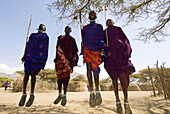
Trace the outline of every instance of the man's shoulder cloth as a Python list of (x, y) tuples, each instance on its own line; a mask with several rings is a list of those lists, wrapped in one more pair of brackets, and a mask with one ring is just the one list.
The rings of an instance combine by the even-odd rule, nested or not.
[(87, 27), (91, 24), (88, 24), (83, 27)]
[(101, 24), (96, 23), (97, 25), (98, 26), (103, 27)]

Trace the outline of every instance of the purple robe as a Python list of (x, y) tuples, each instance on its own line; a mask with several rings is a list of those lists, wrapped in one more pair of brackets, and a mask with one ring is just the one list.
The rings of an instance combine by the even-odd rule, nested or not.
[(9, 81), (8, 80), (5, 84), (5, 89), (6, 91), (9, 85)]
[(6, 88), (7, 87), (9, 86), (9, 82), (8, 80), (5, 84)]
[[(132, 49), (130, 45), (130, 43), (128, 39), (120, 27), (113, 26), (109, 26), (107, 29), (108, 39), (109, 48), (108, 49), (111, 54), (112, 55), (108, 56), (107, 60), (104, 61), (104, 66), (106, 70), (110, 76), (113, 80), (117, 79), (118, 75), (123, 72), (128, 72), (130, 74), (136, 71), (133, 65), (129, 59), (131, 56)], [(105, 42), (107, 42), (106, 37), (106, 30), (105, 30), (103, 35), (104, 35)]]

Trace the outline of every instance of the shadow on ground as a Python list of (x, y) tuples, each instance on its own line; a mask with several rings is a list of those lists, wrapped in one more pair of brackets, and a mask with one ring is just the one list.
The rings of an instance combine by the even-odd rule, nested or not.
[(132, 108), (134, 109), (141, 110), (145, 110), (145, 112), (147, 112), (149, 114), (170, 114), (170, 100), (168, 99), (159, 98), (149, 97), (150, 98), (136, 99), (134, 102), (132, 99)]
[[(97, 106), (94, 108), (90, 108), (87, 100), (79, 102), (80, 101), (74, 101), (70, 100), (66, 106), (64, 106), (64, 107), (59, 104), (55, 105), (51, 104), (52, 105), (38, 105), (34, 104), (30, 107), (20, 107), (15, 104), (13, 105), (9, 104), (11, 105), (4, 104), (6, 105), (0, 105), (0, 113), (5, 113), (5, 112), (13, 114), (11, 113), (50, 113), (63, 114), (67, 113), (68, 114), (81, 114), (85, 113), (92, 114), (96, 114), (111, 113), (116, 114), (116, 110), (115, 109), (110, 101), (106, 101), (101, 104), (103, 105)], [(110, 104), (112, 105), (107, 105)]]

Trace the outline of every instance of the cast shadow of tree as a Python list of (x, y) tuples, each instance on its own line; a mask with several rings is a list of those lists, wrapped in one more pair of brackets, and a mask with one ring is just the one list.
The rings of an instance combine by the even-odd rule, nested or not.
[(133, 108), (140, 110), (142, 109), (139, 107), (145, 107), (146, 111), (150, 114), (156, 114), (154, 113), (163, 114), (170, 114), (170, 100), (166, 100), (162, 98), (163, 99), (159, 98), (161, 99), (149, 98), (145, 98), (141, 99), (135, 99), (137, 100), (130, 102), (133, 104)]
[(88, 100), (84, 100), (82, 103), (82, 101), (78, 101), (68, 100), (68, 102), (66, 106), (62, 106), (59, 104), (56, 105), (52, 104), (48, 105), (40, 104), (34, 104), (30, 107), (24, 107), (26, 106), (20, 107), (15, 104), (11, 105), (12, 104), (8, 104), (0, 105), (0, 114), (1, 112), (14, 113), (51, 113), (70, 114), (80, 114), (84, 113), (95, 114), (107, 113), (116, 112), (114, 108), (106, 105), (107, 104), (113, 104), (109, 101), (105, 101), (99, 106), (94, 107), (96, 108), (90, 108), (89, 105)]
[(63, 109), (65, 108), (62, 108), (50, 105), (39, 105), (28, 107), (22, 107), (10, 105), (0, 105), (0, 112), (7, 112), (12, 114), (13, 113), (57, 113), (64, 114), (62, 113), (76, 114), (74, 113), (70, 110), (67, 110), (67, 108)]

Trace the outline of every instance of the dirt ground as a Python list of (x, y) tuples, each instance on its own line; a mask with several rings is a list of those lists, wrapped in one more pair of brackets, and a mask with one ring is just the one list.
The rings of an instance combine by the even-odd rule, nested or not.
[[(60, 103), (56, 105), (53, 104), (53, 102), (56, 98), (58, 94), (57, 95), (58, 91), (53, 91), (50, 93), (35, 93), (35, 99), (34, 104), (30, 107), (24, 107), (26, 106), (20, 107), (19, 108), (18, 103), (22, 94), (21, 92), (17, 93), (12, 93), (10, 89), (4, 92), (4, 88), (0, 88), (0, 114), (13, 114), (17, 113), (21, 114), (34, 113), (41, 114), (45, 113), (66, 114), (116, 114), (116, 110), (115, 97), (113, 91), (102, 91), (101, 93), (103, 100), (101, 106), (98, 106), (94, 108), (90, 108), (88, 102), (89, 96), (89, 92), (68, 92), (67, 95), (67, 102), (66, 106), (61, 106)], [(170, 100), (164, 100), (163, 96), (159, 97), (154, 97), (152, 96), (150, 91), (130, 91), (129, 94), (129, 100), (130, 104), (133, 114), (170, 114)], [(120, 92), (120, 97), (122, 104), (123, 109), (124, 109), (123, 104), (123, 94), (121, 90)], [(27, 95), (27, 101), (29, 97)]]

